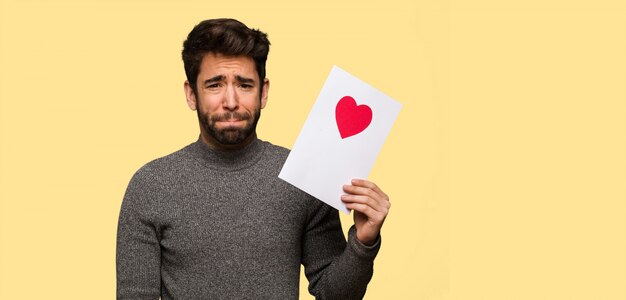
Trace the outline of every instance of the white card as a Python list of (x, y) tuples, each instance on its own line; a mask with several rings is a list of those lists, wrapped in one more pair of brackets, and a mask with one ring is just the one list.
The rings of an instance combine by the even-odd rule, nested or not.
[(355, 178), (367, 178), (385, 140), (401, 108), (401, 104), (369, 85), (334, 65), (278, 177), (344, 213), (350, 213), (339, 197), (344, 194), (342, 186), (349, 183)]

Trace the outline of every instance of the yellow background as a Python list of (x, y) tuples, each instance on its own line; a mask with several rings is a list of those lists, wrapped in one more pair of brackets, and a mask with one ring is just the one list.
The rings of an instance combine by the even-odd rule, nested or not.
[[(626, 2), (606, 0), (542, 1), (427, 1), (86, 1), (0, 0), (0, 299), (113, 299), (115, 294), (115, 246), (117, 219), (124, 190), (132, 174), (144, 163), (174, 151), (198, 138), (196, 115), (187, 108), (183, 92), (184, 73), (180, 53), (182, 42), (193, 26), (205, 18), (233, 17), (269, 33), (272, 44), (267, 68), (271, 80), (270, 99), (259, 125), (260, 138), (291, 147), (333, 63), (338, 65), (405, 104), (370, 176), (391, 196), (393, 207), (383, 230), (383, 243), (366, 299), (626, 299)], [(302, 299), (309, 298), (302, 282)], [(352, 221), (344, 215), (345, 227)]]

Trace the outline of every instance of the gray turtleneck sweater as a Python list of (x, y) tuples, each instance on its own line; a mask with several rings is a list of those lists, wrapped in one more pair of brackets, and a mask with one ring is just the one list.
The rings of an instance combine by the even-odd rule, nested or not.
[(116, 255), (117, 269), (117, 299), (256, 299), (297, 299), (299, 294), (299, 270), (302, 263), (309, 282), (309, 291), (319, 299), (362, 299), (372, 274), (373, 261), (380, 246), (380, 239), (372, 246), (365, 246), (356, 239), (354, 226), (349, 230), (347, 242), (343, 235), (337, 211), (277, 177), (288, 154), (288, 150), (257, 139), (245, 148), (234, 152), (221, 152), (210, 149), (199, 140), (171, 154), (153, 161), (140, 168), (131, 179), (124, 197), (119, 218)]

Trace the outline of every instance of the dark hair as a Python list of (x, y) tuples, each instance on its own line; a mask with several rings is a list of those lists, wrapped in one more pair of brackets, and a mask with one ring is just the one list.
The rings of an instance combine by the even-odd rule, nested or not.
[(244, 24), (237, 20), (231, 19), (209, 19), (201, 22), (193, 28), (184, 42), (182, 54), (186, 76), (194, 92), (197, 92), (197, 88), (196, 83), (203, 57), (208, 53), (212, 53), (230, 56), (237, 56), (241, 55), (250, 57), (254, 60), (257, 72), (262, 86), (266, 74), (265, 67), (270, 44), (266, 34), (257, 29), (250, 29)]

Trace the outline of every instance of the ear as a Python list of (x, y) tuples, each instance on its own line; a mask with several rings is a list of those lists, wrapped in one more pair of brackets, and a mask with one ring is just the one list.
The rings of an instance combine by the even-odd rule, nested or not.
[(184, 89), (186, 97), (187, 103), (190, 109), (194, 111), (196, 110), (196, 106), (197, 100), (194, 92), (188, 80), (187, 79), (184, 83)]
[(270, 86), (270, 82), (268, 78), (265, 78), (262, 86), (261, 97), (261, 109), (262, 109), (266, 106), (268, 98), (268, 91)]

